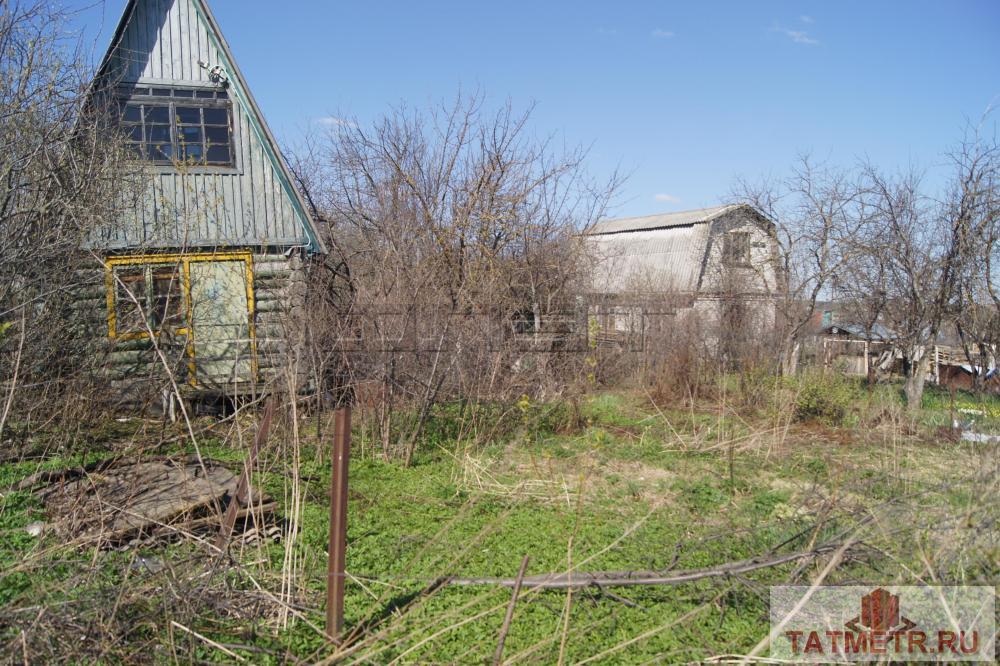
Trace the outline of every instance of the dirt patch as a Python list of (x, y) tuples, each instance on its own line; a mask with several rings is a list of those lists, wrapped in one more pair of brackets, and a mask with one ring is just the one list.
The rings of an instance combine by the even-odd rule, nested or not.
[(657, 484), (661, 482), (669, 482), (677, 479), (677, 474), (669, 470), (648, 465), (641, 462), (632, 461), (632, 462), (613, 464), (609, 467), (609, 471), (623, 477), (644, 485)]

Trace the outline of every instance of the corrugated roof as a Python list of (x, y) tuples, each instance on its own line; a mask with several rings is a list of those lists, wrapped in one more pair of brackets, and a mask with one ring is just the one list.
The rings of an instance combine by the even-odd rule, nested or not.
[(644, 230), (662, 229), (687, 226), (708, 222), (738, 207), (738, 205), (726, 205), (715, 207), (647, 216), (625, 218), (601, 221), (588, 230), (584, 235), (612, 234)]
[(586, 240), (596, 261), (593, 288), (600, 293), (678, 291), (689, 292), (697, 289), (697, 284), (711, 226), (688, 223), (682, 226), (662, 227), (625, 233), (612, 232), (587, 236)]

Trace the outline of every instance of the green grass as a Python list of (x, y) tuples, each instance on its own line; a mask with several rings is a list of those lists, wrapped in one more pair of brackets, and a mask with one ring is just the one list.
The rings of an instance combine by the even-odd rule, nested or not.
[[(824, 416), (765, 446), (750, 436), (775, 425), (767, 411), (747, 415), (728, 409), (653, 408), (643, 396), (605, 392), (582, 401), (577, 408), (539, 404), (493, 405), (477, 419), (507, 419), (496, 440), (472, 446), (461, 440), (468, 406), (448, 405), (437, 411), (412, 467), (362, 457), (352, 460), (346, 625), (383, 633), (357, 655), (375, 663), (482, 663), (494, 649), (509, 590), (490, 587), (445, 587), (424, 598), (419, 593), (441, 575), (513, 577), (523, 555), (531, 556), (529, 573), (559, 572), (572, 565), (587, 571), (699, 568), (759, 555), (791, 538), (784, 551), (824, 540), (857, 518), (856, 510), (921, 490), (921, 511), (954, 514), (977, 500), (975, 488), (958, 482), (939, 490), (942, 455), (973, 468), (992, 452), (967, 448), (943, 450), (933, 437), (869, 428), (832, 427)], [(571, 663), (645, 636), (608, 655), (602, 663), (699, 660), (715, 654), (746, 652), (767, 633), (767, 585), (786, 580), (794, 565), (754, 572), (748, 581), (719, 579), (671, 587), (629, 588), (616, 591), (627, 603), (594, 590), (576, 592), (571, 601), (565, 659)], [(33, 540), (22, 528), (43, 516), (36, 500), (24, 492), (11, 492), (0, 503), (0, 608), (70, 603), (68, 612), (108, 623), (115, 596), (136, 582), (131, 553), (100, 553), (63, 548), (52, 538)], [(193, 659), (227, 661), (227, 656), (188, 636), (170, 632), (170, 618), (220, 643), (254, 646), (266, 652), (244, 652), (253, 662), (281, 662), (286, 652), (309, 661), (330, 651), (323, 638), (299, 620), (283, 630), (267, 614), (224, 617), (208, 603), (191, 607), (169, 600), (170, 585), (151, 577), (150, 594), (131, 599), (114, 612), (126, 619), (125, 642), (171, 644)], [(300, 467), (305, 501), (294, 553), (300, 566), (298, 599), (310, 621), (321, 626), (327, 534), (329, 462), (315, 459), (316, 445), (306, 441)], [(559, 659), (567, 600), (563, 592), (532, 592), (520, 600), (504, 654), (552, 664)], [(216, 572), (233, 599), (256, 589), (249, 577), (277, 591), (286, 547), (281, 543), (246, 549), (239, 557), (246, 569)], [(260, 485), (287, 510), (288, 473), (287, 432), (274, 434)], [(187, 542), (142, 550), (187, 572), (205, 565), (205, 551)], [(203, 454), (236, 463), (245, 455), (216, 434), (201, 441)], [(856, 392), (846, 410), (866, 419), (877, 402), (896, 399), (891, 393)], [(99, 459), (120, 444), (109, 437), (105, 453), (95, 448), (42, 463), (53, 468)], [(39, 468), (35, 463), (0, 466), (1, 489)], [(995, 577), (991, 554), (975, 552), (961, 565)], [(877, 575), (863, 564), (849, 564), (836, 572), (832, 581)], [(0, 639), (13, 639), (23, 626), (0, 613)], [(917, 553), (899, 547), (894, 556), (917, 571), (921, 565)], [(941, 410), (941, 395), (929, 394), (924, 419), (932, 421)], [(841, 501), (821, 525), (815, 521), (831, 496)], [(897, 566), (890, 574), (893, 581), (905, 571)]]
[[(992, 433), (1000, 433), (1000, 396), (986, 394), (978, 395), (963, 391), (956, 391), (953, 397), (950, 391), (934, 386), (929, 386), (925, 391), (922, 403), (923, 420), (929, 426), (949, 426), (953, 417), (963, 422), (970, 420), (974, 422), (977, 431)], [(978, 414), (970, 414), (966, 412), (978, 412)]]

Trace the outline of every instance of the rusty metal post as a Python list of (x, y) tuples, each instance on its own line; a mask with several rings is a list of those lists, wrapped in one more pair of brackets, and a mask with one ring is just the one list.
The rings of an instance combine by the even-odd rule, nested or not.
[(331, 461), (332, 469), (328, 558), (326, 633), (331, 640), (337, 640), (342, 632), (344, 620), (344, 599), (346, 551), (348, 490), (348, 472), (351, 437), (351, 406), (338, 409), (335, 413), (334, 440)]

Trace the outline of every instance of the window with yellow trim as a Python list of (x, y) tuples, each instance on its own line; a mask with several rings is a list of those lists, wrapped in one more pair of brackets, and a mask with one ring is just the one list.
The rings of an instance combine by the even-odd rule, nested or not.
[(137, 338), (148, 337), (150, 329), (158, 336), (165, 332), (171, 332), (184, 325), (184, 314), (181, 270), (179, 264), (163, 264), (143, 265), (117, 265), (113, 269), (114, 284), (114, 319), (110, 334), (119, 338)]

